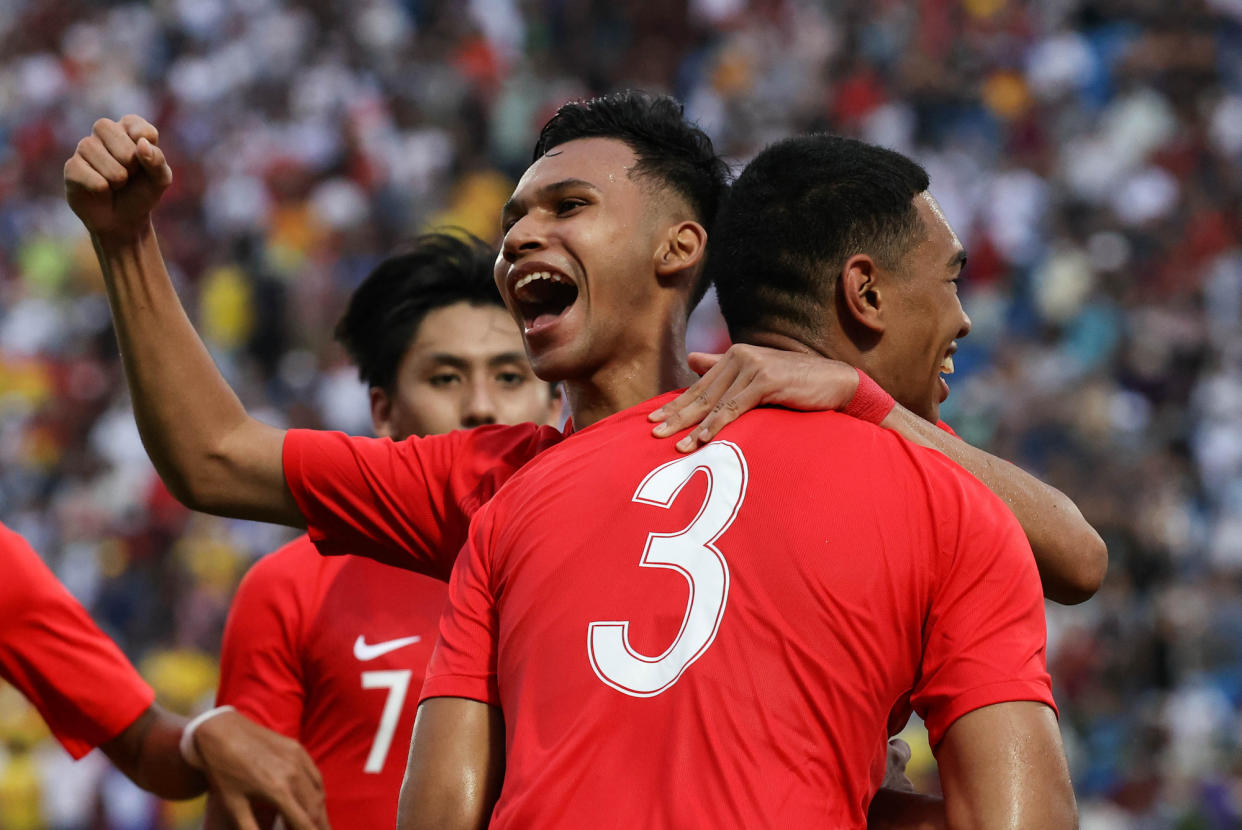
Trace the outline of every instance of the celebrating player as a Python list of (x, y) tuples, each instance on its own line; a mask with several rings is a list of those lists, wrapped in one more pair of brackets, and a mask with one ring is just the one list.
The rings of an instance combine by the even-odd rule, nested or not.
[[(648, 413), (673, 399), (669, 392), (581, 431), (526, 466), (476, 516), (453, 575), (440, 639), (425, 681), (402, 798), (400, 828), (565, 827), (865, 827), (891, 713), (906, 700), (925, 719), (940, 765), (948, 822), (955, 827), (1071, 828), (1076, 811), (1044, 661), (1045, 633), (1040, 583), (1025, 535), (1002, 501), (945, 455), (911, 445), (893, 433), (836, 413), (798, 413), (766, 408), (747, 413), (691, 456), (639, 439), (648, 429)], [(924, 170), (896, 153), (823, 135), (783, 141), (760, 154), (742, 175), (721, 223), (727, 241), (712, 258), (722, 308), (735, 340), (852, 360), (884, 379), (913, 411), (933, 421), (946, 391), (938, 369), (970, 326), (955, 288), (965, 255), (931, 195)], [(520, 181), (506, 221), (507, 285), (558, 266), (576, 238), (534, 205), (548, 188), (589, 175), (612, 182), (634, 166), (634, 153), (616, 142), (586, 137), (543, 156)], [(596, 204), (598, 226), (636, 221), (629, 202), (604, 196)], [(543, 330), (549, 358), (560, 358), (560, 332)], [(589, 286), (596, 296), (615, 289), (597, 270)]]
[[(153, 126), (135, 115), (116, 123), (102, 118), (65, 166), (67, 198), (91, 234), (105, 277), (140, 430), (152, 459), (174, 495), (195, 510), (306, 527), (321, 553), (346, 553), (366, 547), (368, 555), (446, 579), (472, 513), (515, 468), (562, 437), (552, 430), (497, 430), (394, 445), (305, 430), (284, 432), (250, 417), (217, 371), (180, 306), (162, 261), (149, 214), (172, 179)], [(680, 281), (697, 280), (702, 247), (725, 185), (726, 170), (704, 135), (686, 123), (676, 102), (631, 92), (564, 106), (545, 128), (535, 156), (581, 137), (605, 137), (641, 152), (633, 173), (643, 193), (627, 197), (686, 206), (673, 222), (655, 231), (652, 211), (643, 210), (633, 227), (612, 227), (579, 243), (601, 251), (567, 252), (577, 277), (551, 270), (522, 276), (530, 317), (526, 345), (544, 379), (563, 381), (574, 423), (581, 426), (694, 379), (684, 352), (685, 302), (654, 304)], [(1100, 585), (1107, 557), (1102, 542), (1068, 498), (1013, 466), (955, 441), (941, 441), (940, 449), (990, 485), (1009, 505), (1030, 536), (1048, 595), (1061, 601), (1081, 601)], [(764, 372), (742, 372), (758, 391), (748, 396), (715, 384), (696, 397), (700, 414), (726, 394), (723, 405), (751, 400), (832, 408), (844, 404), (856, 390), (857, 373), (838, 361), (823, 361), (818, 372), (808, 372), (806, 356), (766, 350)], [(593, 178), (554, 183), (536, 207), (574, 230), (611, 183)], [(627, 290), (597, 297), (588, 282), (589, 272), (633, 269)], [(894, 417), (889, 423), (909, 439), (932, 444), (941, 439), (908, 418)], [(553, 330), (570, 342), (558, 363), (546, 362), (540, 353)], [(574, 186), (588, 185), (595, 193), (571, 194)], [(510, 305), (520, 301), (501, 285)]]
[[(302, 742), (323, 774), (327, 814), (336, 827), (393, 827), (418, 695), (446, 597), (445, 583), (357, 556), (321, 557), (305, 535), (260, 561), (245, 577), (234, 599), (223, 641), (219, 703), (230, 704), (259, 723)], [(477, 239), (430, 233), (418, 238), (410, 251), (383, 261), (355, 291), (336, 331), (369, 388), (375, 433), (395, 440), (497, 423), (557, 423), (560, 406), (549, 385), (535, 378), (526, 359), (519, 334), (505, 310), (492, 277), (494, 252)], [(214, 797), (209, 803), (209, 828), (221, 820)]]
[(184, 799), (200, 795), (209, 785), (238, 828), (255, 828), (246, 796), (255, 796), (274, 804), (293, 829), (327, 828), (321, 777), (302, 747), (232, 712), (221, 712), (197, 725), (187, 741), (182, 739), (186, 721), (154, 703), (154, 692), (19, 534), (0, 526), (0, 675), (25, 695), (45, 719), (57, 739), (76, 760), (97, 746), (137, 785), (163, 798)]

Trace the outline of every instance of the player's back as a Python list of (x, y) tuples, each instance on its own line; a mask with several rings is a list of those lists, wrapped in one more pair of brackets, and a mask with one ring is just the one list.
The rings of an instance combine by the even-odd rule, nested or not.
[(258, 562), (243, 581), (231, 610), (224, 641), (219, 702), (232, 704), (261, 724), (301, 741), (323, 775), (328, 813), (334, 827), (392, 827), (419, 691), (446, 593), (445, 583), (357, 556), (321, 556), (304, 535)]
[(1006, 509), (978, 483), (936, 453), (911, 446), (894, 434), (840, 415), (760, 410), (742, 417), (699, 453), (679, 457), (663, 442), (649, 440), (646, 413), (668, 398), (661, 398), (585, 429), (520, 472), (481, 514), (454, 582), (454, 605), (424, 694), (451, 694), (455, 651), (481, 647), (470, 637), (487, 610), (470, 619), (471, 590), (487, 594), (494, 608), (495, 698), (504, 708), (508, 745), (505, 781), (492, 826), (630, 826), (861, 827), (883, 763), (888, 711), (911, 689), (936, 738), (953, 719), (1004, 687), (1007, 700), (1046, 697), (1040, 592), (1026, 541)]

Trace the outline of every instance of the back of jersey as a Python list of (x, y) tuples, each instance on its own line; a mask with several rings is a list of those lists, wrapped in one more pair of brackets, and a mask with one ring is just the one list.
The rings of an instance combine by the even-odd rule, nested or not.
[(1042, 600), (1029, 548), (1011, 515), (992, 494), (941, 456), (907, 444), (894, 434), (843, 416), (762, 410), (746, 415), (694, 455), (682, 456), (649, 436), (645, 415), (668, 396), (585, 429), (520, 473), (481, 514), (451, 588), (452, 603), (423, 696), (458, 694), (502, 705), (508, 734), (506, 778), (492, 826), (826, 826), (861, 827), (883, 763), (888, 713), (909, 691), (937, 739), (963, 705), (1048, 697), (1043, 661)]

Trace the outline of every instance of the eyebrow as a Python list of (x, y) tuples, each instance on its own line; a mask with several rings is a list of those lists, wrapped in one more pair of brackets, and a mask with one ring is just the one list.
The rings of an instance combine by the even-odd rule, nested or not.
[[(567, 178), (541, 187), (534, 195), (534, 201), (545, 200), (567, 190), (583, 188), (599, 192), (599, 188), (590, 182), (576, 178)], [(522, 210), (523, 200), (511, 198), (503, 206), (501, 214), (503, 221)]]
[(965, 268), (967, 261), (967, 255), (965, 251), (959, 248), (950, 258), (946, 265), (948, 269), (952, 269), (956, 266), (959, 271)]
[[(471, 361), (458, 355), (450, 353), (433, 353), (427, 356), (432, 365), (446, 365), (464, 371), (470, 368)], [(508, 351), (487, 358), (487, 365), (491, 368), (504, 365), (524, 362), (526, 358), (523, 351)]]

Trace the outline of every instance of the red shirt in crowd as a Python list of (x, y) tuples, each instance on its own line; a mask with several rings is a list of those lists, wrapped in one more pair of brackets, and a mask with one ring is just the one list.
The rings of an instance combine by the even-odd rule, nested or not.
[(324, 779), (328, 817), (334, 827), (393, 827), (419, 693), (446, 596), (445, 583), (356, 556), (323, 557), (304, 535), (258, 562), (244, 578), (233, 601), (223, 640), (218, 704), (231, 704), (261, 725), (300, 741), (317, 765)]
[(865, 827), (867, 808), (882, 775), (889, 713), (908, 695), (936, 746), (955, 719), (981, 706), (1019, 699), (1053, 704), (1044, 660), (1045, 631), (1040, 584), (1028, 543), (1013, 515), (989, 490), (943, 455), (909, 444), (893, 432), (835, 414), (758, 409), (725, 428), (719, 439), (689, 457), (650, 437), (646, 414), (671, 394), (581, 430), (522, 469), (478, 514), (450, 584), (450, 603), (421, 696), (462, 696), (502, 707), (506, 731), (506, 774), (492, 827)]
[(117, 736), (153, 704), (155, 694), (112, 641), (100, 631), (82, 606), (66, 590), (22, 537), (0, 524), (0, 675), (25, 695), (44, 718), (57, 739), (75, 759)]

